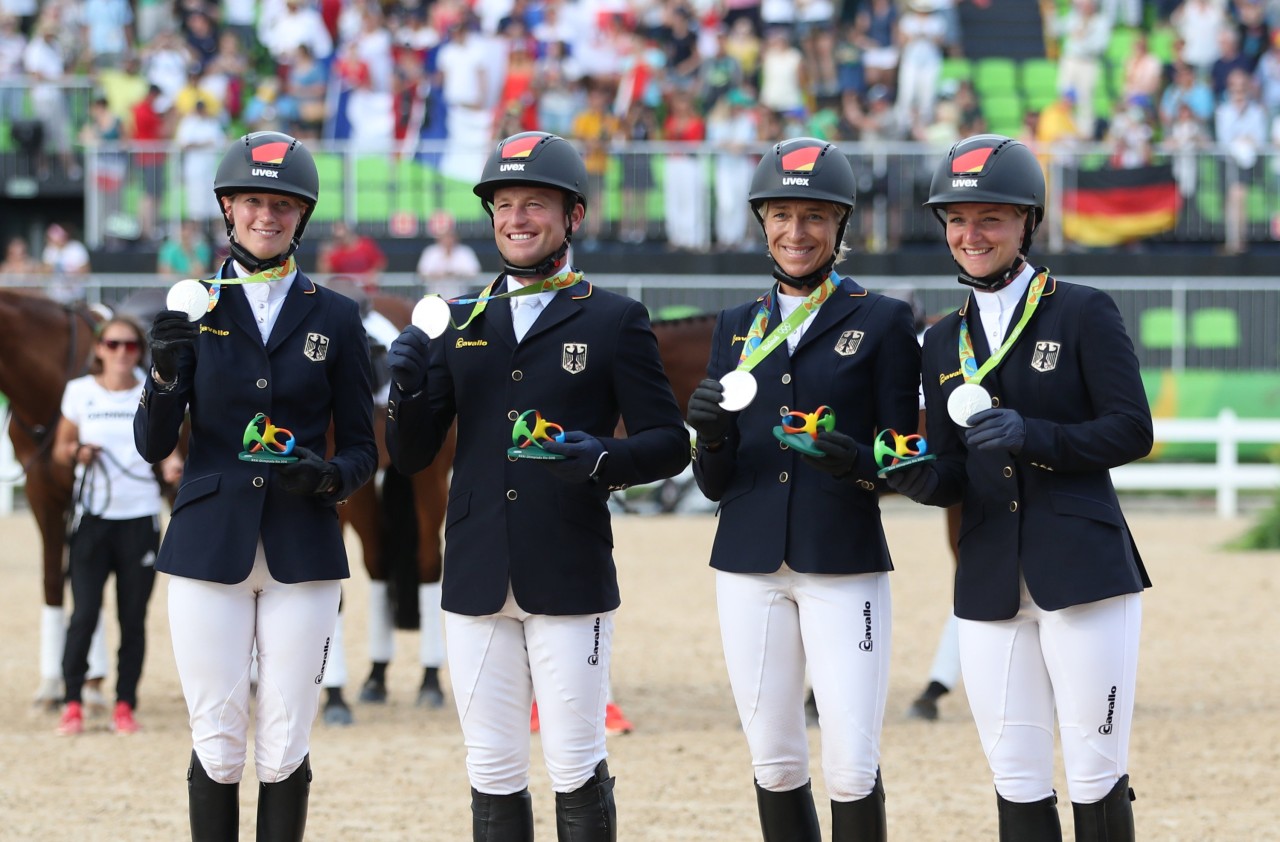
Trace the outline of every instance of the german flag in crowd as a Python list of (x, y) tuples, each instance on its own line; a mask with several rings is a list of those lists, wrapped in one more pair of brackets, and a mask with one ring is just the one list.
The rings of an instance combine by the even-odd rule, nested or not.
[(1111, 246), (1138, 240), (1174, 229), (1180, 200), (1170, 164), (1125, 169), (1107, 169), (1077, 172), (1074, 186), (1064, 190), (1063, 205), (1064, 212), (1063, 231), (1067, 239), (1084, 246)]

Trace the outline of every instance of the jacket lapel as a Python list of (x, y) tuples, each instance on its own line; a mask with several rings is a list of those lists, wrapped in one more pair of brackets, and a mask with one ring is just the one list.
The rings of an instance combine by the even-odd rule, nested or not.
[(284, 303), (268, 338), (267, 349), (269, 353), (274, 352), (301, 324), (305, 318), (316, 306), (316, 286), (314, 282), (299, 271), (286, 295)]
[(867, 295), (867, 291), (855, 282), (847, 278), (842, 280), (841, 284), (821, 306), (812, 318), (812, 322), (805, 330), (797, 344), (796, 353), (817, 340), (820, 335), (836, 327), (844, 324), (847, 317), (861, 306)]

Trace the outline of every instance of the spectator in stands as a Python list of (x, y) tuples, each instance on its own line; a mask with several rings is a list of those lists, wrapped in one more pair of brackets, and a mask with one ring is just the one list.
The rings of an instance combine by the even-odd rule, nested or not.
[(1042, 110), (1036, 123), (1034, 148), (1042, 155), (1042, 165), (1046, 162), (1045, 156), (1081, 140), (1093, 139), (1082, 134), (1075, 120), (1077, 96), (1073, 89), (1060, 90), (1057, 98)]
[(496, 111), (500, 115), (516, 113), (519, 127), (507, 133), (500, 129), (495, 131), (496, 136), (503, 137), (524, 131), (529, 131), (538, 129), (537, 106), (537, 68), (532, 40), (517, 39), (510, 41), (507, 61), (507, 67)]
[(304, 44), (299, 46), (295, 53), (291, 70), (286, 85), (287, 94), (294, 102), (297, 116), (294, 122), (294, 136), (301, 138), (319, 138), (323, 129), (327, 114), (326, 98), (328, 83), (325, 69), (316, 61), (309, 47)]
[(703, 60), (700, 70), (700, 80), (699, 84), (704, 103), (709, 107), (713, 105), (724, 95), (743, 84), (743, 74), (741, 66), (736, 58), (729, 54), (726, 48), (727, 42), (727, 33), (722, 25), (715, 25), (713, 39), (714, 47), (712, 53)]
[(267, 48), (275, 62), (286, 69), (290, 67), (298, 46), (306, 44), (318, 60), (327, 59), (334, 51), (333, 39), (320, 14), (307, 0), (285, 0), (282, 12), (276, 15), (263, 12), (258, 21), (258, 39)]
[(199, 223), (194, 220), (184, 219), (180, 224), (176, 235), (166, 239), (159, 249), (157, 256), (157, 274), (175, 278), (206, 278), (213, 268), (213, 263), (210, 245)]
[(621, 125), (617, 139), (620, 150), (618, 157), (622, 168), (620, 238), (625, 243), (643, 243), (647, 237), (648, 219), (648, 199), (654, 183), (649, 150), (636, 151), (634, 144), (659, 140), (660, 132), (654, 110), (640, 100), (633, 100)]
[(1271, 35), (1270, 48), (1260, 59), (1254, 77), (1260, 93), (1260, 101), (1270, 116), (1280, 115), (1280, 29)]
[(1211, 86), (1216, 100), (1221, 101), (1225, 98), (1228, 79), (1235, 70), (1242, 70), (1250, 75), (1254, 71), (1249, 60), (1239, 51), (1239, 34), (1234, 28), (1223, 28), (1219, 34), (1219, 55), (1212, 65), (1210, 73)]
[(184, 16), (184, 36), (187, 44), (195, 58), (195, 62), (202, 71), (218, 52), (218, 31), (214, 21), (207, 15), (200, 11)]
[(1130, 50), (1123, 63), (1123, 78), (1120, 94), (1125, 101), (1132, 96), (1145, 96), (1156, 102), (1164, 85), (1162, 64), (1158, 56), (1150, 52), (1148, 35), (1143, 31), (1137, 31), (1133, 36)]
[[(65, 176), (78, 180), (82, 173), (71, 153), (71, 121), (65, 90), (63, 86), (65, 73), (63, 58), (55, 44), (56, 24), (48, 20), (42, 20), (37, 26), (36, 32), (23, 53), (23, 66), (30, 84), (30, 100), (34, 116), (43, 127), (43, 151), (53, 151), (58, 155)], [(41, 179), (50, 175), (43, 155), (39, 159), (38, 174)]]
[(863, 52), (862, 61), (867, 88), (880, 85), (891, 91), (897, 83), (899, 56), (895, 40), (898, 12), (893, 0), (871, 0), (858, 11), (855, 20), (856, 36), (855, 43)]
[(436, 68), (440, 78), (440, 90), (445, 109), (447, 146), (442, 167), (460, 181), (478, 180), (492, 136), (493, 115), (489, 98), (490, 82), (486, 42), (474, 34), (475, 21), (469, 19), (450, 26), (448, 39), (436, 54)]
[(1237, 0), (1234, 7), (1237, 21), (1236, 28), (1240, 52), (1247, 59), (1249, 73), (1254, 72), (1261, 57), (1271, 46), (1271, 30), (1266, 17), (1266, 10), (1261, 0)]
[(809, 29), (802, 42), (802, 51), (806, 60), (805, 76), (810, 80), (810, 88), (814, 99), (838, 98), (841, 89), (840, 68), (837, 59), (837, 32), (832, 26)]
[[(170, 31), (176, 28), (176, 22), (174, 16), (174, 4), (168, 0), (134, 0), (136, 38), (138, 44), (149, 44), (162, 32)], [(250, 0), (237, 0), (241, 6)]]
[(252, 54), (258, 45), (255, 28), (258, 10), (257, 0), (221, 0), (220, 28), (223, 34), (231, 34), (236, 38), (240, 50), (246, 54)]
[(776, 27), (768, 30), (761, 56), (760, 85), (758, 98), (761, 103), (772, 110), (789, 115), (803, 115), (805, 108), (805, 93), (808, 85), (804, 75), (804, 55), (792, 43), (786, 30)]
[(963, 79), (959, 81), (955, 96), (955, 101), (960, 112), (960, 131), (962, 137), (986, 133), (988, 129), (985, 117), (981, 109), (972, 81), (968, 79)]
[(580, 245), (585, 252), (598, 248), (601, 228), (606, 217), (604, 202), (604, 184), (609, 165), (608, 146), (620, 129), (619, 120), (608, 110), (612, 93), (603, 83), (588, 80), (587, 105), (575, 116), (569, 137), (573, 139), (584, 160), (588, 179), (586, 195), (587, 206), (595, 211), (588, 214), (584, 226), (585, 239)]
[(384, 252), (373, 239), (357, 232), (344, 220), (336, 220), (332, 225), (330, 238), (320, 246), (318, 257), (318, 270), (324, 273), (350, 275), (367, 291), (377, 290), (379, 273), (385, 269), (387, 262)]
[[(691, 148), (686, 151), (671, 151), (665, 157), (664, 189), (666, 230), (669, 246), (674, 249), (694, 251), (705, 251), (709, 244), (707, 212), (707, 188), (703, 171), (703, 160)], [(663, 127), (664, 138), (671, 143), (697, 145), (706, 139), (705, 120), (697, 113), (691, 93), (676, 90), (670, 95), (669, 111)]]
[(1258, 164), (1258, 156), (1264, 150), (1268, 135), (1268, 120), (1262, 108), (1255, 100), (1250, 76), (1243, 69), (1237, 69), (1228, 76), (1226, 100), (1216, 108), (1214, 124), (1217, 143), (1228, 150), (1230, 158), (1226, 179), (1228, 186), (1224, 211), (1224, 219), (1226, 232), (1225, 253), (1240, 254), (1246, 250), (1247, 221), (1245, 213), (1246, 197), (1250, 186), (1261, 180), (1265, 169)]
[(43, 264), (31, 255), (26, 239), (21, 236), (14, 236), (7, 242), (3, 259), (0, 263), (0, 273), (11, 278), (18, 278), (25, 276), (39, 274), (45, 270)]
[(87, 44), (90, 66), (93, 70), (117, 65), (121, 62), (133, 43), (133, 13), (128, 0), (94, 0), (84, 4), (82, 11), (87, 32)]
[(1159, 114), (1162, 127), (1166, 130), (1176, 116), (1180, 105), (1184, 103), (1188, 105), (1195, 116), (1207, 126), (1213, 118), (1215, 107), (1213, 94), (1207, 83), (1198, 77), (1193, 66), (1185, 62), (1179, 62), (1175, 64), (1173, 81), (1165, 89), (1161, 96)]
[(23, 57), (28, 41), (18, 28), (18, 18), (4, 13), (0, 18), (0, 118), (9, 121), (23, 117), (24, 81)]
[(1116, 109), (1109, 124), (1105, 140), (1111, 149), (1109, 163), (1112, 168), (1129, 169), (1141, 167), (1151, 163), (1155, 131), (1152, 122), (1152, 110), (1150, 100), (1141, 94), (1129, 98), (1122, 107)]
[(360, 21), (360, 29), (351, 42), (355, 48), (355, 52), (365, 63), (369, 70), (372, 90), (384, 92), (391, 90), (394, 67), (392, 50), (393, 44), (391, 34), (385, 24), (383, 16), (376, 5), (364, 5)]
[(186, 82), (188, 69), (195, 59), (194, 55), (179, 34), (169, 31), (159, 33), (154, 41), (146, 45), (142, 48), (145, 75), (148, 81), (161, 89), (162, 95), (156, 106), (159, 112), (167, 111), (171, 106), (175, 97)]
[(91, 204), (86, 210), (104, 223), (104, 228), (111, 232), (110, 221), (120, 219), (121, 203), (121, 191), (127, 168), (126, 156), (123, 152), (103, 150), (102, 146), (118, 144), (124, 140), (123, 122), (111, 109), (105, 96), (98, 96), (90, 103), (89, 118), (81, 127), (78, 138), (85, 151), (86, 160), (91, 154), (95, 160), (96, 190), (86, 193), (86, 202)]
[(69, 230), (61, 224), (55, 223), (47, 226), (41, 259), (44, 269), (51, 276), (46, 291), (50, 298), (63, 303), (70, 303), (84, 299), (83, 278), (90, 272), (90, 256), (84, 245), (72, 237)]
[(225, 105), (225, 118), (229, 121), (240, 120), (248, 94), (246, 88), (249, 69), (249, 58), (236, 32), (224, 30), (219, 35), (217, 52), (205, 67), (205, 71), (201, 84), (217, 101)]
[(568, 78), (560, 67), (551, 62), (540, 63), (537, 78), (537, 117), (539, 129), (563, 137), (571, 134), (573, 118), (581, 106), (584, 99), (581, 88)]
[(210, 233), (217, 233), (217, 227), (209, 228), (213, 221), (221, 218), (217, 204), (208, 200), (208, 186), (213, 183), (218, 162), (228, 140), (224, 127), (217, 117), (211, 115), (204, 99), (197, 99), (192, 112), (180, 117), (174, 131), (174, 142), (181, 154), (186, 219), (202, 223)]
[(163, 111), (159, 105), (162, 95), (161, 88), (153, 83), (143, 99), (132, 108), (133, 125), (132, 140), (136, 150), (131, 153), (130, 169), (141, 182), (142, 189), (139, 199), (138, 210), (141, 236), (158, 242), (165, 236), (158, 224), (157, 213), (164, 196), (167, 183), (167, 154), (163, 149), (163, 143), (169, 139), (169, 129)]
[(943, 45), (946, 34), (945, 19), (935, 11), (935, 0), (908, 0), (905, 11), (899, 19), (896, 36), (900, 52), (896, 104), (899, 122), (908, 127), (929, 125), (933, 119), (933, 110), (943, 58)]
[(1204, 122), (1195, 115), (1188, 103), (1182, 101), (1178, 106), (1177, 113), (1171, 125), (1167, 126), (1160, 146), (1161, 150), (1171, 155), (1173, 174), (1182, 200), (1187, 203), (1195, 194), (1198, 182), (1200, 155), (1212, 145), (1212, 140)]
[[(188, 68), (187, 81), (173, 98), (172, 111), (175, 120), (181, 119), (194, 111), (197, 102), (203, 103), (207, 115), (218, 118), (221, 112), (221, 102), (212, 91), (205, 87), (205, 79), (200, 65), (193, 62)], [(214, 87), (218, 86), (215, 82)]]
[(1062, 39), (1058, 79), (1059, 90), (1073, 89), (1076, 95), (1075, 124), (1086, 138), (1096, 137), (1095, 94), (1102, 70), (1102, 60), (1110, 41), (1111, 25), (1107, 18), (1098, 11), (1095, 0), (1073, 0), (1070, 10), (1055, 22), (1053, 32)]
[(1230, 23), (1221, 0), (1184, 0), (1171, 16), (1170, 21), (1183, 43), (1181, 58), (1195, 69), (1198, 74), (1207, 76), (1219, 54), (1219, 33), (1229, 27)]
[(448, 298), (456, 297), (476, 281), (482, 270), (478, 257), (472, 248), (458, 239), (455, 218), (448, 211), (439, 210), (432, 214), (428, 222), (428, 228), (435, 241), (424, 248), (417, 264), (417, 275), (427, 292), (434, 292)]
[(725, 21), (728, 30), (725, 41), (725, 53), (738, 62), (744, 83), (758, 88), (759, 65), (762, 43), (758, 34), (760, 30), (752, 21), (751, 17), (744, 15)]
[(664, 47), (667, 53), (667, 80), (669, 84), (679, 89), (696, 93), (695, 88), (702, 59), (697, 50), (697, 34), (694, 24), (692, 11), (682, 4), (667, 5), (664, 25), (666, 30), (658, 40)]
[(349, 145), (354, 151), (378, 154), (387, 152), (392, 148), (395, 131), (394, 98), (390, 90), (380, 91), (374, 88), (371, 76), (362, 64), (355, 80), (355, 86), (345, 98), (345, 109), (347, 121), (350, 126)]
[(276, 75), (261, 77), (241, 116), (248, 132), (269, 131), (288, 132), (290, 125), (295, 122), (296, 110), (292, 101), (281, 95), (281, 82)]
[(714, 231), (717, 248), (722, 251), (741, 251), (750, 246), (748, 193), (758, 156), (753, 154), (758, 140), (755, 121), (750, 110), (754, 100), (744, 89), (735, 88), (717, 101), (708, 114), (706, 127), (707, 141), (716, 148), (713, 167), (715, 207)]

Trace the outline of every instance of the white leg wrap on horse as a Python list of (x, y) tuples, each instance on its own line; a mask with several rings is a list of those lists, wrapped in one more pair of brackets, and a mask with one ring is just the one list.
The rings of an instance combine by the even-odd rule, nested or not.
[(441, 611), (441, 599), (442, 585), (438, 583), (420, 584), (418, 588), (420, 623), (420, 662), (423, 667), (442, 667), (444, 659), (443, 625)]
[(958, 624), (957, 618), (952, 614), (944, 627), (929, 674), (931, 681), (936, 681), (951, 690), (955, 689), (959, 681), (961, 673)]
[(322, 682), (323, 688), (341, 688), (345, 686), (348, 679), (344, 640), (344, 614), (338, 613), (334, 631), (330, 639), (327, 663)]
[(43, 606), (41, 613), (40, 673), (42, 679), (62, 680), (62, 660), (65, 648), (66, 630), (65, 612), (63, 606)]
[(85, 679), (95, 679), (104, 678), (108, 672), (109, 662), (105, 632), (105, 612), (100, 610), (97, 624), (92, 637), (88, 657), (88, 667)]
[(392, 613), (385, 581), (369, 581), (368, 646), (370, 661), (378, 663), (389, 663), (394, 657), (394, 642)]

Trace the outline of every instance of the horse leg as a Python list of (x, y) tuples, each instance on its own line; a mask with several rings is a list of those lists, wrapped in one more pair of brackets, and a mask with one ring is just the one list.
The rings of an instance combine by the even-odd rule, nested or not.
[(455, 430), (451, 430), (440, 452), (430, 466), (413, 477), (417, 531), (418, 591), (420, 644), (419, 655), (424, 671), (417, 702), (420, 707), (441, 708), (444, 703), (444, 696), (439, 681), (439, 670), (445, 659), (441, 610), (441, 576), (442, 572), (441, 531), (447, 507), (449, 480), (456, 444)]
[(35, 698), (36, 705), (56, 710), (63, 696), (61, 666), (66, 634), (66, 622), (63, 604), (65, 585), (63, 563), (65, 540), (65, 517), (70, 499), (69, 482), (59, 482), (64, 478), (54, 476), (48, 463), (40, 459), (29, 468), (25, 483), (25, 493), (42, 538), (43, 604), (41, 615), (39, 660), (40, 681)]

